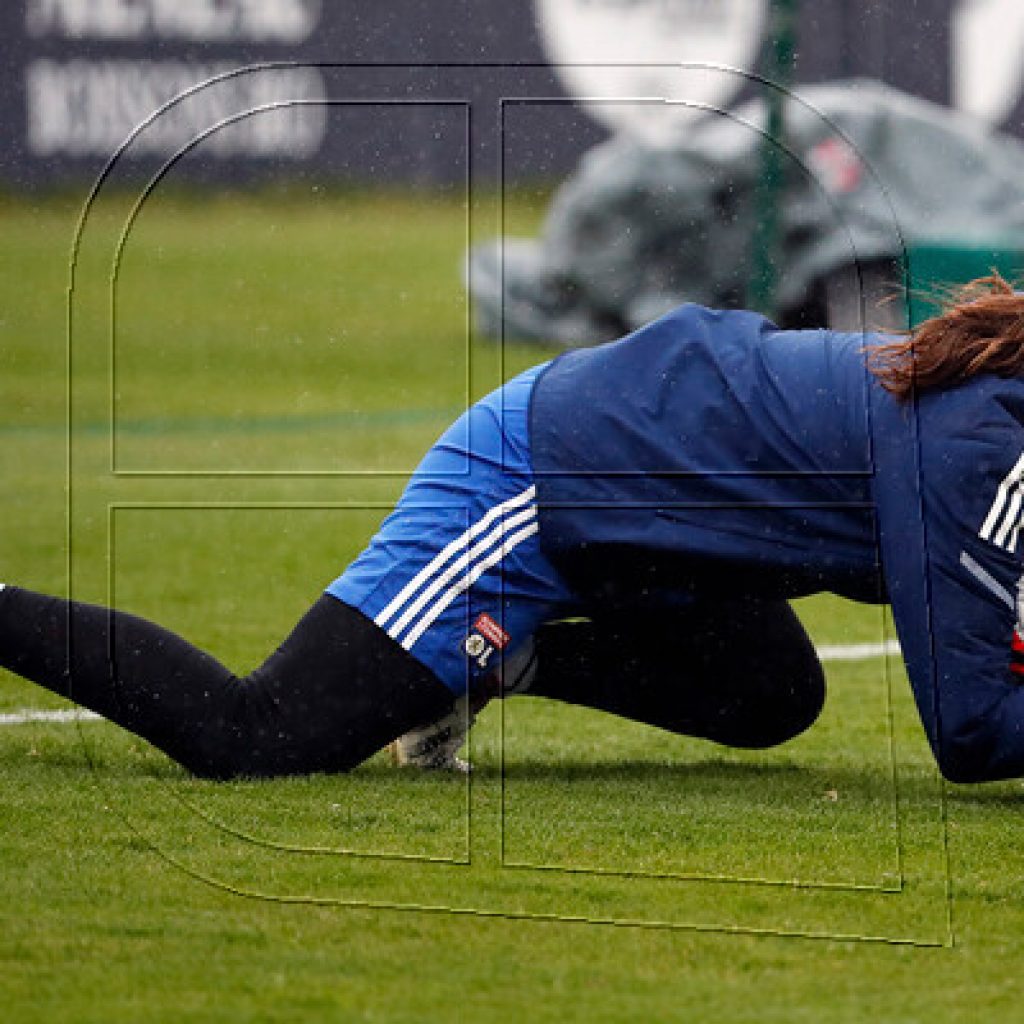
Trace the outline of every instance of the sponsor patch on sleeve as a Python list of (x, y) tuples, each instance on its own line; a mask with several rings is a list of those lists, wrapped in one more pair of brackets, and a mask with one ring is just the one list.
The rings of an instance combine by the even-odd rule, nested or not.
[(481, 613), (473, 623), (473, 631), (483, 636), (498, 650), (504, 650), (510, 642), (510, 636), (493, 618), (486, 613)]

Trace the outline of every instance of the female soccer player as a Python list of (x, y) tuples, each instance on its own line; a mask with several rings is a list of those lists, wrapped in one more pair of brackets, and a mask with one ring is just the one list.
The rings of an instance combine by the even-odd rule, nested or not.
[(758, 315), (685, 306), (614, 344), (572, 352), (515, 379), (467, 411), (429, 451), (393, 512), (365, 552), (321, 596), (278, 650), (245, 679), (162, 628), (123, 613), (48, 597), (10, 586), (0, 592), (0, 664), (99, 713), (148, 740), (198, 775), (221, 778), (347, 770), (410, 729), (440, 721), (406, 748), (420, 763), (450, 756), (460, 737), (450, 710), (457, 699), (530, 691), (739, 747), (782, 743), (813, 723), (825, 698), (822, 667), (786, 599), (826, 590), (865, 602), (891, 602), (917, 705), (941, 770), (950, 780), (971, 781), (1024, 775), (1024, 694), (1014, 673), (1024, 469), (1024, 299), (996, 274), (969, 285), (945, 311), (902, 340), (821, 331), (783, 332)]

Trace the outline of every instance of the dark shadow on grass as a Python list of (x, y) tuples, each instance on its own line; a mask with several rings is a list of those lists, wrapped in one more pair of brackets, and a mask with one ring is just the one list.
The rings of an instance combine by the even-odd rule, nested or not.
[[(600, 782), (713, 790), (725, 787), (738, 789), (749, 787), (752, 793), (760, 791), (767, 785), (790, 791), (794, 788), (835, 792), (838, 799), (854, 795), (888, 799), (891, 793), (891, 779), (874, 768), (851, 765), (816, 765), (784, 761), (739, 761), (706, 758), (698, 761), (664, 762), (637, 760), (590, 762), (578, 759), (553, 761), (526, 759), (504, 764), (505, 782), (584, 783)], [(915, 767), (902, 774), (899, 783), (901, 799), (916, 802), (934, 802), (938, 792), (935, 774)], [(502, 774), (496, 765), (477, 767), (477, 778), (494, 781)]]
[(481, 778), (496, 778), (503, 774), (506, 780), (556, 781), (561, 780), (601, 781), (612, 780), (643, 782), (672, 781), (692, 781), (706, 778), (744, 780), (790, 777), (805, 773), (803, 766), (791, 763), (753, 764), (725, 761), (694, 761), (664, 762), (635, 759), (608, 761), (566, 760), (518, 759), (513, 762), (506, 762), (503, 772), (495, 765), (477, 766), (477, 775)]
[(54, 767), (80, 770), (85, 766), (109, 782), (151, 780), (155, 782), (201, 784), (213, 787), (302, 786), (309, 780), (335, 779), (339, 781), (374, 782), (391, 787), (398, 785), (466, 785), (466, 775), (449, 772), (427, 772), (411, 767), (397, 767), (382, 759), (368, 762), (347, 773), (316, 773), (276, 778), (241, 778), (224, 781), (208, 780), (192, 775), (177, 763), (154, 750), (141, 754), (86, 756), (79, 747), (76, 756), (68, 753), (48, 752), (39, 755), (39, 761)]
[(951, 808), (958, 806), (971, 807), (1004, 807), (1018, 813), (1024, 805), (1024, 789), (1020, 789), (1015, 792), (1008, 791), (1007, 787), (1020, 785), (1020, 780), (1000, 783), (956, 785), (947, 784), (947, 798)]
[[(837, 792), (838, 797), (857, 795), (885, 799), (891, 793), (891, 780), (876, 768), (851, 764), (832, 765), (778, 760), (733, 760), (722, 757), (687, 761), (659, 761), (634, 758), (612, 761), (576, 759), (520, 759), (506, 762), (503, 769), (491, 759), (476, 760), (472, 778), (476, 784), (493, 785), (504, 775), (505, 783), (601, 783), (694, 789), (748, 788), (755, 794), (767, 785), (790, 791), (794, 788)], [(378, 784), (383, 788), (419, 786), (430, 788), (467, 785), (465, 775), (445, 772), (426, 772), (410, 768), (397, 768), (379, 756), (347, 774), (302, 776), (286, 779), (239, 779), (224, 783), (207, 782), (189, 775), (182, 767), (152, 750), (116, 754), (87, 745), (69, 750), (43, 750), (32, 760), (47, 770), (92, 771), (108, 783), (145, 781), (217, 787), (293, 786), (300, 791), (306, 779), (336, 778), (338, 786)], [(1015, 782), (977, 786), (947, 786), (948, 799), (955, 805), (1003, 806), (1016, 811), (1024, 804), (1024, 791), (1008, 792)], [(903, 768), (899, 781), (900, 799), (912, 803), (933, 802), (937, 795), (937, 778), (931, 766), (915, 765)], [(9, 760), (12, 767), (24, 767), (24, 753), (11, 757), (0, 756), (0, 765)]]

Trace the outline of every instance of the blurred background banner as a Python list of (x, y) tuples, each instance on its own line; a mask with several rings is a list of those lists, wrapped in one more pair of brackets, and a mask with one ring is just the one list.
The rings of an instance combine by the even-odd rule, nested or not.
[[(521, 96), (589, 100), (576, 129), (533, 140), (533, 160), (519, 160), (515, 173), (554, 178), (571, 169), (583, 152), (612, 133), (625, 131), (657, 144), (679, 138), (705, 111), (741, 104), (757, 91), (740, 76), (679, 76), (676, 65), (689, 62), (720, 64), (752, 72), (765, 71), (770, 0), (540, 0), (512, 5), (501, 0), (390, 0), (385, 4), (306, 0), (17, 0), (0, 6), (0, 122), (6, 143), (0, 163), (0, 184), (14, 190), (92, 179), (131, 133), (180, 93), (196, 88), (195, 101), (155, 119), (124, 155), (141, 176), (192, 138), (233, 116), (232, 129), (212, 133), (182, 171), (190, 177), (244, 180), (312, 172), (365, 181), (451, 184), (452, 164), (431, 145), (436, 118), (428, 109), (401, 119), (400, 133), (370, 115), (356, 120), (329, 116), (322, 101), (441, 100), (464, 104), (470, 112), (474, 175), (487, 180), (498, 175), (498, 109), (502, 99)], [(1017, 0), (916, 0), (885, 4), (851, 0), (817, 0), (803, 5), (796, 19), (794, 83), (800, 85), (853, 77), (871, 77), (918, 97), (964, 110), (1005, 131), (1024, 135), (1024, 5)], [(273, 74), (235, 74), (247, 66), (282, 62)], [(205, 80), (229, 75), (219, 88), (203, 88)]]

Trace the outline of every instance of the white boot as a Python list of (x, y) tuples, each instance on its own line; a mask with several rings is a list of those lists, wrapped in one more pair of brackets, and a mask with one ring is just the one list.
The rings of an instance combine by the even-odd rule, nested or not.
[(480, 710), (494, 697), (504, 697), (528, 691), (537, 671), (534, 641), (531, 639), (502, 663), (471, 701), (467, 693), (457, 699), (449, 712), (436, 721), (411, 730), (393, 742), (389, 748), (394, 763), (401, 766), (410, 765), (430, 770), (447, 770), (467, 773), (470, 769), (469, 762), (457, 756)]
[(469, 730), (477, 715), (470, 710), (468, 694), (457, 699), (449, 712), (436, 721), (409, 731), (394, 741), (389, 748), (395, 765), (409, 765), (428, 770), (446, 770), (467, 773), (470, 769), (469, 763), (456, 755), (465, 742)]

